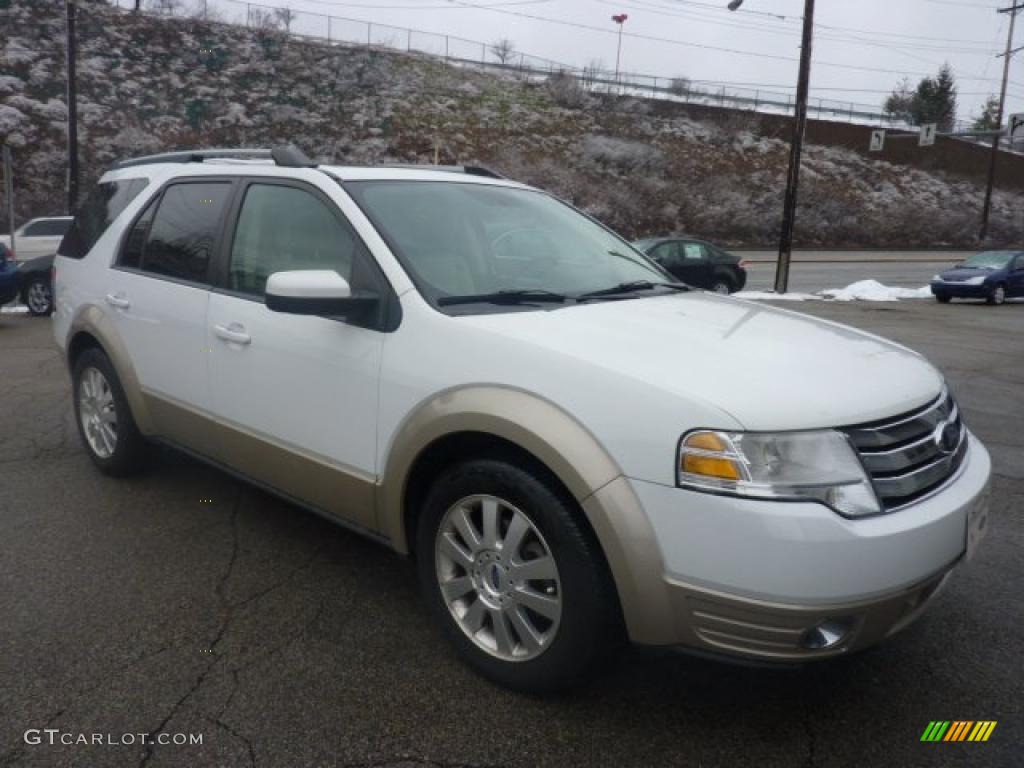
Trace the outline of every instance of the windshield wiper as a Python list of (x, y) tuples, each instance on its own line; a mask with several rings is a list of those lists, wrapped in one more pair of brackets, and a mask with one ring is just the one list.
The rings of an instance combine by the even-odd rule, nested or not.
[(513, 290), (503, 290), (487, 293), (464, 295), (453, 295), (440, 297), (436, 302), (442, 306), (448, 306), (464, 304), (483, 303), (510, 305), (539, 302), (548, 303), (563, 303), (569, 300), (569, 296), (544, 289), (517, 289)]
[(638, 280), (637, 281), (625, 282), (611, 287), (583, 293), (575, 297), (577, 301), (584, 301), (590, 299), (629, 293), (644, 290), (651, 290), (662, 287), (680, 291), (687, 291), (691, 290), (690, 286), (680, 283)]

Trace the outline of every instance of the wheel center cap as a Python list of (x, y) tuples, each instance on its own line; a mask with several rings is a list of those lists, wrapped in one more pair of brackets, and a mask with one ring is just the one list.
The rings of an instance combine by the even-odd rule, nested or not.
[(507, 587), (507, 573), (503, 567), (497, 563), (493, 563), (484, 571), (484, 583), (486, 588), (494, 595), (498, 595), (504, 592)]

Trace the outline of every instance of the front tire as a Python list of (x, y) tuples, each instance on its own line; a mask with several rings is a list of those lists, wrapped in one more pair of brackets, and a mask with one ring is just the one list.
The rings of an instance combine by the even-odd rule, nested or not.
[(602, 554), (591, 533), (579, 523), (573, 501), (539, 474), (503, 461), (484, 458), (459, 464), (442, 473), (429, 492), (417, 524), (418, 569), (422, 593), (434, 617), (462, 657), (473, 669), (503, 686), (525, 692), (541, 693), (564, 689), (581, 680), (620, 643), (622, 633), (615, 590)]
[(50, 281), (43, 277), (32, 277), (25, 287), (22, 298), (23, 303), (27, 306), (30, 314), (34, 316), (49, 316), (53, 311), (53, 296)]
[(91, 348), (84, 351), (75, 362), (73, 370), (73, 404), (80, 437), (91, 459), (103, 473), (114, 476), (122, 476), (134, 473), (144, 466), (148, 451), (148, 445), (134, 422), (126, 396), (111, 362), (100, 349)]
[(951, 300), (951, 296), (947, 295), (936, 294), (935, 297), (937, 301), (942, 304), (948, 304)]
[(996, 284), (992, 289), (987, 299), (988, 304), (997, 306), (1003, 304), (1006, 299), (1006, 286), (1002, 284)]

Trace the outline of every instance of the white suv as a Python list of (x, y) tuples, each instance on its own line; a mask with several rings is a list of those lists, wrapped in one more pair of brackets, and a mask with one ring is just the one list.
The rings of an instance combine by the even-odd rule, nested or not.
[(493, 680), (524, 690), (552, 690), (578, 679), (623, 639), (765, 661), (801, 661), (843, 654), (882, 640), (913, 620), (985, 529), (990, 456), (965, 427), (941, 375), (919, 354), (847, 327), (682, 286), (610, 230), (549, 195), (476, 168), (317, 167), (292, 147), (266, 151), (182, 153), (129, 161), (108, 172), (80, 213), (56, 261), (55, 335), (72, 372), (74, 407), (85, 446), (100, 470), (119, 475), (138, 467), (150, 440), (176, 446), (417, 559), (425, 602), (465, 659)]

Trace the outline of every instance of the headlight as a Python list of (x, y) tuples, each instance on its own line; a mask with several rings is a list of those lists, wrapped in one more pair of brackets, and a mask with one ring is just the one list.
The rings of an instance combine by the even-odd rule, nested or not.
[(782, 500), (814, 500), (825, 504), (844, 516), (855, 517), (878, 513), (882, 510), (870, 480), (846, 435), (833, 430), (771, 434), (698, 430), (686, 434), (680, 444), (677, 472), (679, 486), (697, 490), (729, 493), (752, 498)]
[(931, 282), (942, 282), (943, 280), (941, 275), (936, 274), (931, 278)]
[(975, 277), (969, 278), (962, 282), (967, 285), (982, 285), (986, 279), (985, 276), (977, 276)]

